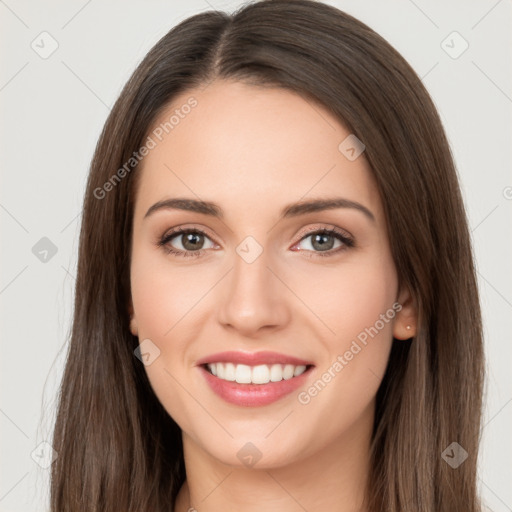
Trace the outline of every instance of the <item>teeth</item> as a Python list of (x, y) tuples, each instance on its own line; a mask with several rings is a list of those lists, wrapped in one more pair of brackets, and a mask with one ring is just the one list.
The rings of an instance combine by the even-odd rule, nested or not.
[(286, 365), (285, 366), (283, 372), (283, 379), (288, 380), (292, 378), (293, 378), (294, 374), (295, 367), (292, 365), (288, 365), (290, 364)]
[(252, 383), (257, 384), (264, 384), (269, 382), (270, 378), (270, 371), (267, 365), (261, 365), (255, 366), (252, 370), (252, 375), (251, 379)]
[(231, 381), (235, 381), (236, 377), (236, 372), (235, 365), (231, 363), (226, 363), (224, 367), (224, 369), (223, 376), (218, 373), (218, 376), (223, 378), (226, 380)]
[(306, 366), (300, 365), (302, 366), (298, 366), (294, 367), (294, 369), (293, 376), (296, 377), (302, 374), (306, 370)]
[(237, 383), (251, 383), (251, 367), (246, 365), (240, 364), (239, 363), (236, 367), (235, 375), (236, 375), (235, 379)]
[(270, 380), (273, 382), (277, 382), (283, 379), (283, 373), (282, 366), (278, 364), (274, 364), (270, 369)]
[(296, 366), (289, 364), (283, 365), (279, 364), (267, 365), (250, 366), (242, 364), (235, 365), (232, 363), (220, 363), (210, 363), (207, 366), (211, 373), (221, 379), (246, 384), (266, 384), (270, 382), (278, 382), (282, 380), (287, 380), (300, 375), (305, 372), (307, 366), (301, 365)]

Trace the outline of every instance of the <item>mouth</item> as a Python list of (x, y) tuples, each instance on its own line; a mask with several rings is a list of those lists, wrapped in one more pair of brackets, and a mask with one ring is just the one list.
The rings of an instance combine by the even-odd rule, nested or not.
[(221, 380), (243, 384), (248, 384), (263, 385), (272, 382), (280, 382), (284, 380), (289, 380), (300, 376), (314, 366), (312, 365), (270, 364), (264, 364), (253, 366), (242, 364), (236, 364), (229, 362), (218, 362), (216, 363), (209, 363), (201, 365), (207, 372)]
[(311, 362), (293, 357), (271, 352), (248, 353), (242, 352), (224, 352), (203, 359), (197, 362), (196, 366), (203, 376), (210, 389), (219, 397), (228, 403), (240, 406), (250, 407), (267, 405), (282, 399), (305, 384), (312, 374), (315, 367)]

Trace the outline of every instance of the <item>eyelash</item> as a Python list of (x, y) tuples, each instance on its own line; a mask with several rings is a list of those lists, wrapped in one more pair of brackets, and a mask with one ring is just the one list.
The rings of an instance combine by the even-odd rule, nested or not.
[[(330, 257), (355, 246), (354, 239), (335, 229), (321, 228), (317, 229), (308, 230), (297, 243), (313, 235), (321, 234), (330, 235), (341, 241), (344, 245), (333, 250), (325, 251), (316, 251), (304, 250), (303, 253), (311, 253), (308, 257)], [(181, 234), (201, 234), (206, 237), (210, 238), (208, 234), (199, 228), (178, 228), (166, 234), (157, 242), (157, 246), (161, 247), (168, 254), (172, 254), (178, 257), (199, 257), (207, 250), (203, 249), (196, 251), (182, 251), (174, 249), (168, 244), (171, 240)]]

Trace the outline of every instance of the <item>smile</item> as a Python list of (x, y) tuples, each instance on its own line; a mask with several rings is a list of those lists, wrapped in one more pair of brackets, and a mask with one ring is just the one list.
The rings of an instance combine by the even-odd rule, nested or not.
[(241, 384), (267, 384), (270, 382), (279, 382), (283, 380), (288, 380), (299, 376), (305, 372), (307, 367), (305, 365), (277, 364), (268, 365), (264, 364), (255, 366), (251, 366), (243, 364), (235, 364), (228, 362), (218, 362), (205, 365), (208, 371), (213, 375), (222, 380), (234, 382)]
[(211, 391), (224, 401), (238, 406), (251, 407), (268, 405), (290, 395), (300, 387), (305, 385), (307, 381), (313, 373), (315, 365), (310, 361), (293, 356), (269, 351), (262, 351), (254, 353), (239, 351), (229, 351), (210, 355), (196, 361), (196, 367), (201, 373)]

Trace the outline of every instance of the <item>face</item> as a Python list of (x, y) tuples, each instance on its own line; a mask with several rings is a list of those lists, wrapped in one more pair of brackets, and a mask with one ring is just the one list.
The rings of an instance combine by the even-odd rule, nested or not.
[[(391, 255), (382, 204), (364, 153), (356, 158), (358, 149), (346, 128), (323, 107), (285, 89), (257, 87), (236, 82), (216, 81), (204, 89), (191, 90), (178, 96), (151, 129), (142, 166), (134, 213), (131, 271), (131, 331), (139, 337), (145, 369), (156, 396), (183, 431), (185, 438), (206, 454), (224, 463), (241, 466), (247, 456), (259, 456), (258, 467), (275, 467), (303, 459), (334, 446), (349, 446), (360, 435), (371, 430), (375, 396), (385, 370), (393, 337), (407, 339), (412, 335), (409, 293), (398, 289), (396, 269)], [(339, 201), (333, 207), (303, 205), (326, 200)]]

